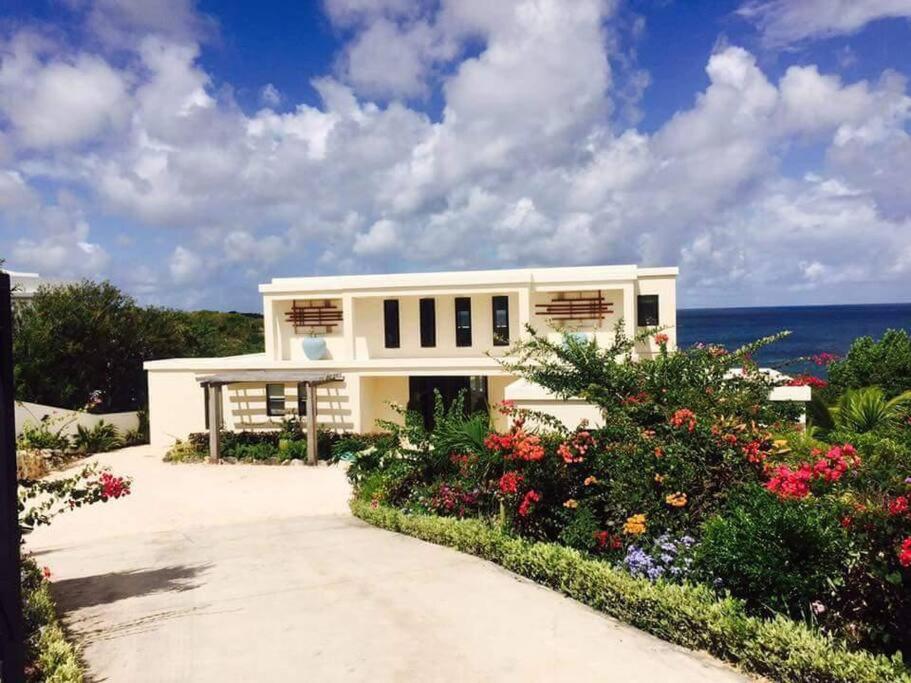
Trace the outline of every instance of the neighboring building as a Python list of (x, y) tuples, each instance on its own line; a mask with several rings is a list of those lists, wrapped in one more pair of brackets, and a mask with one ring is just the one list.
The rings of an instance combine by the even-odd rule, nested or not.
[(47, 283), (42, 279), (38, 273), (14, 272), (16, 271), (2, 270), (10, 276), (12, 290), (11, 299), (15, 303), (27, 302), (33, 298), (40, 285)]
[[(393, 402), (420, 410), (429, 419), (434, 388), (448, 399), (467, 389), (472, 404), (493, 406), (505, 400), (551, 413), (574, 425), (582, 417), (597, 418), (597, 411), (580, 401), (559, 401), (534, 385), (506, 373), (497, 361), (525, 331), (527, 325), (557, 339), (565, 329), (594, 336), (600, 343), (609, 343), (621, 318), (627, 336), (648, 325), (666, 328), (672, 350), (676, 343), (676, 268), (643, 268), (629, 265), (384, 275), (280, 278), (260, 286), (264, 307), (265, 353), (224, 358), (175, 359), (147, 362), (151, 443), (162, 446), (207, 428), (210, 414), (217, 415), (227, 429), (267, 429), (276, 427), (286, 415), (307, 413), (305, 386), (314, 384), (319, 427), (361, 432), (374, 431), (376, 419), (396, 419), (396, 414), (387, 404)], [(636, 349), (639, 356), (657, 352), (651, 339)], [(207, 403), (210, 387), (217, 388), (216, 401)]]

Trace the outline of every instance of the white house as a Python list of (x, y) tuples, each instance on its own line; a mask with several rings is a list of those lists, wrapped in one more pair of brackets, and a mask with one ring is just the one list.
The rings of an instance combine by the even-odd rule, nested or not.
[[(569, 423), (597, 415), (593, 408), (580, 402), (557, 401), (542, 389), (505, 372), (497, 360), (530, 327), (558, 338), (563, 330), (583, 332), (607, 344), (621, 318), (627, 336), (646, 326), (664, 326), (672, 349), (676, 343), (676, 268), (642, 268), (626, 265), (382, 275), (278, 278), (259, 287), (264, 303), (265, 353), (223, 358), (186, 358), (147, 362), (151, 443), (162, 446), (207, 428), (213, 415), (229, 430), (274, 428), (290, 413), (306, 415), (311, 407), (321, 428), (361, 432), (374, 431), (376, 419), (396, 419), (389, 401), (429, 413), (435, 388), (448, 398), (466, 389), (472, 404), (492, 407), (505, 400), (552, 413)], [(636, 350), (641, 355), (657, 351), (651, 339)]]
[(48, 281), (42, 279), (38, 273), (20, 272), (4, 270), (10, 277), (10, 284), (12, 289), (11, 296), (13, 303), (26, 302), (32, 299), (40, 286)]

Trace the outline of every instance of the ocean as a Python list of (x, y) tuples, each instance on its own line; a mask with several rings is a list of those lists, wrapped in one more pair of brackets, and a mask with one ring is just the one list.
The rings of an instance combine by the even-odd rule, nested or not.
[[(685, 348), (699, 342), (721, 344), (731, 350), (762, 337), (789, 329), (792, 334), (784, 339), (761, 350), (754, 358), (763, 366), (778, 366), (787, 361), (823, 352), (834, 353), (843, 357), (856, 337), (870, 336), (877, 340), (889, 328), (911, 330), (911, 304), (878, 304), (866, 305), (691, 309), (681, 309), (677, 311), (678, 347)], [(787, 367), (787, 371), (823, 374), (823, 370), (811, 364), (801, 363)]]

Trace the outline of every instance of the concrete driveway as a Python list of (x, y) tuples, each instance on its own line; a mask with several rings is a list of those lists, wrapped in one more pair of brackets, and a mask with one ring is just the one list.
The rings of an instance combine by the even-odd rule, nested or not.
[(481, 560), (397, 534), (375, 529), (353, 518), (347, 509), (348, 486), (338, 468), (172, 465), (161, 463), (161, 452), (144, 445), (95, 458), (134, 478), (134, 493), (129, 498), (68, 513), (29, 537), (28, 548), (53, 572), (54, 591), (68, 628), (81, 644), (93, 681), (148, 681), (416, 681), (738, 681), (745, 677), (712, 659), (669, 645)]

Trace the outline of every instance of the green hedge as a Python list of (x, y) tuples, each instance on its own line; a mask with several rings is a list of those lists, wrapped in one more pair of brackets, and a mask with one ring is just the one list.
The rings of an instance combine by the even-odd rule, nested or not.
[(899, 656), (892, 658), (847, 650), (844, 646), (801, 623), (786, 618), (762, 619), (746, 615), (739, 601), (717, 598), (708, 587), (652, 582), (641, 579), (564, 546), (529, 541), (509, 535), (482, 521), (406, 514), (398, 510), (355, 500), (350, 504), (354, 515), (373, 525), (460, 550), (494, 562), (514, 572), (559, 591), (591, 607), (673, 643), (693, 649), (702, 650), (778, 681), (865, 683), (911, 681), (911, 675)]
[(75, 648), (67, 639), (57, 616), (54, 602), (50, 594), (48, 582), (43, 578), (40, 569), (30, 557), (24, 557), (22, 563), (22, 587), (27, 657), (27, 680), (51, 683), (81, 683), (84, 679), (84, 672)]

